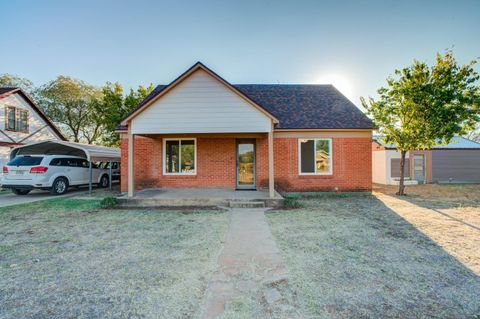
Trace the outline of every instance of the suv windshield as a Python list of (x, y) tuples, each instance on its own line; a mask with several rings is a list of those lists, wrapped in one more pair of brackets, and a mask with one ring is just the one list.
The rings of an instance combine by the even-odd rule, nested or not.
[(15, 158), (6, 165), (13, 166), (32, 166), (39, 165), (41, 162), (43, 158), (44, 157), (42, 157), (21, 156)]

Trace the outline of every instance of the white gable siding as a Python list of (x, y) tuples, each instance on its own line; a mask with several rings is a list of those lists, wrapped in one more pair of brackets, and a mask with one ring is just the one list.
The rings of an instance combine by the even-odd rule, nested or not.
[[(16, 93), (1, 99), (0, 100), (0, 126), (2, 131), (10, 137), (9, 138), (3, 134), (0, 134), (0, 142), (13, 142), (12, 139), (17, 143), (27, 144), (26, 143), (48, 140), (60, 140), (60, 139), (49, 126), (20, 94)], [(28, 133), (24, 132), (19, 132), (7, 131), (5, 127), (5, 111), (7, 106), (11, 106), (28, 110), (29, 117), (28, 122), (29, 129)], [(28, 136), (33, 133), (36, 133), (31, 136)]]
[[(0, 146), (0, 166), (2, 167), (8, 163), (10, 159), (10, 154), (11, 148), (6, 146)], [(1, 172), (0, 170), (0, 176), (4, 175), (3, 174), (3, 168)]]
[(227, 133), (250, 132), (270, 132), (271, 119), (203, 70), (198, 70), (147, 108), (132, 120), (132, 133), (136, 134), (173, 133)]

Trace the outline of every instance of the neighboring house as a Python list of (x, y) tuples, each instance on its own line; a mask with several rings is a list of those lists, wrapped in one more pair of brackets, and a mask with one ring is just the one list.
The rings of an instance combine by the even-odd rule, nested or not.
[(275, 189), (281, 191), (370, 191), (372, 182), (371, 173), (371, 154), (372, 122), (352, 103), (331, 85), (258, 85), (252, 84), (232, 85), (199, 62), (193, 66), (168, 85), (157, 86), (116, 129), (121, 134), (122, 164), (122, 191), (128, 191), (131, 197), (135, 189), (152, 188), (216, 188), (249, 189), (268, 188), (272, 197)]
[[(408, 152), (404, 169), (406, 178), (414, 183), (480, 183), (480, 143), (475, 142), (462, 137), (454, 137), (448, 145), (440, 145), (428, 150), (414, 151)], [(394, 185), (398, 183), (400, 175), (400, 153), (396, 150), (395, 146), (386, 144), (378, 138), (375, 138), (372, 146), (373, 183)]]
[(0, 131), (0, 166), (9, 161), (9, 154), (12, 148), (24, 144), (48, 140), (66, 140), (61, 133), (25, 92), (18, 88), (0, 88), (0, 123), (4, 123)]

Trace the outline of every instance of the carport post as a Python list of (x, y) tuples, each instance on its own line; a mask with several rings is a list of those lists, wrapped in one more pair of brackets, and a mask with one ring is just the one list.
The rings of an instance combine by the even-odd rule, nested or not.
[(109, 164), (109, 189), (111, 192), (112, 188), (112, 162), (110, 159)]
[(92, 181), (93, 177), (92, 170), (92, 163), (90, 159), (89, 164), (89, 194), (91, 197), (92, 191)]

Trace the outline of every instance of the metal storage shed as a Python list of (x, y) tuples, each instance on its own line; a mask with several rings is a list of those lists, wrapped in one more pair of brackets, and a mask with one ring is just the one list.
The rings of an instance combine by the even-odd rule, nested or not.
[[(408, 152), (407, 156), (406, 169), (405, 175), (412, 181), (422, 183), (480, 183), (480, 143), (459, 136), (455, 136), (448, 144), (440, 144), (426, 150), (416, 150)], [(396, 150), (395, 146), (384, 143), (379, 137), (374, 138), (372, 149), (373, 182), (383, 184), (397, 184), (400, 173), (400, 153)]]
[(110, 175), (109, 173), (110, 181), (110, 189), (112, 184), (112, 167), (111, 162), (121, 161), (120, 149), (100, 146), (62, 141), (44, 141), (42, 142), (32, 143), (14, 148), (9, 155), (11, 159), (19, 155), (68, 155), (82, 157), (89, 161), (89, 191), (91, 194), (92, 188), (92, 162), (102, 161), (105, 162), (110, 162)]

